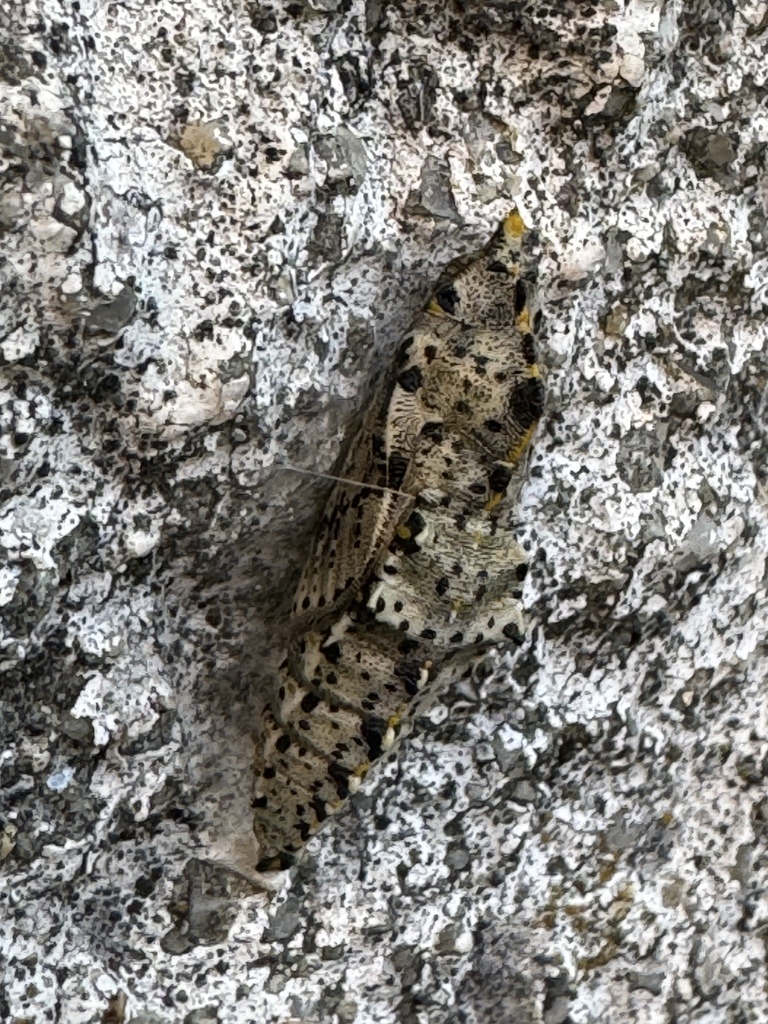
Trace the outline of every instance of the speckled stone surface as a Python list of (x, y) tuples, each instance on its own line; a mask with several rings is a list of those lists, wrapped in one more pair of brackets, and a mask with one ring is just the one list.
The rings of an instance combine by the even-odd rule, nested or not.
[[(165, 2), (19, 0), (0, 11), (0, 937), (0, 1021), (78, 1024), (431, 1024), (499, 1022), (737, 1024), (766, 1021), (768, 699), (767, 243), (768, 9), (763, 0), (541, 2)], [(255, 721), (280, 648), (286, 611), (326, 485), (285, 467), (328, 472), (374, 371), (387, 360), (444, 263), (484, 241), (514, 201), (541, 234), (540, 294), (548, 401), (519, 515), (532, 560), (525, 591), (531, 630), (521, 651), (485, 665), (455, 690), (273, 892), (254, 878), (249, 802)]]

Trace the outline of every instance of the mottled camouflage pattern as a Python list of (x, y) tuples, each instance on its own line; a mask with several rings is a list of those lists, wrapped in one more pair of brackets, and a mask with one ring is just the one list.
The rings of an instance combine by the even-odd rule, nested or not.
[(293, 641), (281, 669), (260, 748), (254, 807), (262, 870), (285, 867), (319, 826), (357, 789), (372, 763), (392, 748), (413, 717), (490, 646), (520, 641), (524, 628), (520, 602), (526, 559), (503, 515), (503, 499), (513, 500), (522, 475), (524, 455), (543, 409), (544, 392), (534, 354), (531, 272), (521, 247), (526, 231), (518, 212), (511, 213), (481, 253), (452, 265), (439, 283), (433, 299), (400, 348), (388, 384), (373, 403), (350, 446), (340, 481), (331, 495), (294, 602)]

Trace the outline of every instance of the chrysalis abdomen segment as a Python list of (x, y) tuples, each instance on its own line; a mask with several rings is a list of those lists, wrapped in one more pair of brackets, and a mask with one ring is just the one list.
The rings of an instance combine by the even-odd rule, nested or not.
[(381, 627), (360, 603), (327, 636), (311, 634), (302, 640), (292, 659), (293, 669), (283, 668), (274, 709), (267, 713), (269, 733), (263, 757), (265, 766), (258, 779), (254, 824), (265, 854), (259, 866), (263, 870), (286, 865), (313, 832), (356, 791), (372, 763), (393, 748), (400, 731), (400, 724), (421, 692), (426, 692), (430, 674), (429, 659), (424, 657), (424, 642), (416, 643), (387, 626)]

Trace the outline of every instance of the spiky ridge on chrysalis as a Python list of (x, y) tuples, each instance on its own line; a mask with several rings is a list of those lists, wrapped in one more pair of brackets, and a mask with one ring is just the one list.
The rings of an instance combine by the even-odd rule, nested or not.
[(280, 672), (258, 752), (254, 826), (260, 845), (259, 870), (286, 868), (320, 825), (356, 791), (373, 762), (392, 749), (413, 718), (490, 646), (520, 642), (524, 631), (520, 588), (527, 569), (524, 553), (502, 517), (504, 499), (514, 499), (522, 477), (524, 455), (543, 410), (544, 390), (535, 358), (532, 271), (525, 261), (525, 227), (518, 211), (510, 213), (483, 252), (451, 265), (438, 283), (434, 296), (401, 346), (385, 388), (374, 399), (359, 431), (351, 440), (345, 464), (324, 513), (293, 605), (293, 639)]

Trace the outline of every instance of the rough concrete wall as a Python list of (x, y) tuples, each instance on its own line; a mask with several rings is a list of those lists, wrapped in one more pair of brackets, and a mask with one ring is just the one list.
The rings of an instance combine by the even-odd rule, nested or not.
[[(584, 3), (328, 0), (202, 3), (18, 0), (0, 13), (1, 447), (0, 932), (0, 1019), (42, 1022), (312, 1022), (418, 1024), (765, 1021), (768, 713), (766, 440), (766, 54), (768, 10), (764, 0), (600, 0)], [(305, 861), (273, 896), (231, 870), (253, 864), (248, 802), (255, 717), (280, 645), (281, 623), (325, 488), (281, 465), (328, 471), (374, 369), (389, 355), (442, 265), (486, 238), (514, 200), (542, 234), (543, 357), (549, 401), (520, 514), (533, 562), (525, 587), (532, 628), (525, 647), (454, 690), (351, 811), (312, 843)]]

